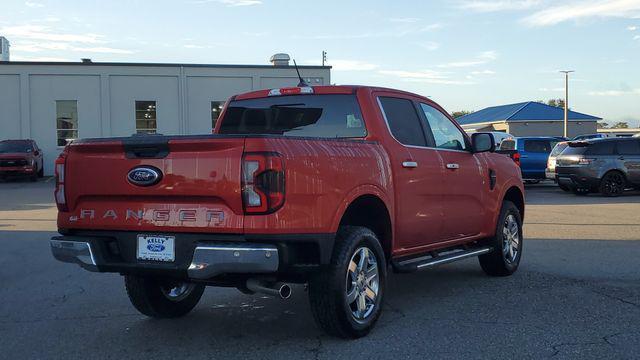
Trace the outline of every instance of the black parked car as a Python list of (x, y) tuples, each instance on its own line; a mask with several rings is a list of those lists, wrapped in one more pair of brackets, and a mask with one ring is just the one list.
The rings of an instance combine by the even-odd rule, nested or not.
[(556, 180), (561, 185), (567, 186), (577, 194), (587, 194), (591, 192), (599, 192), (606, 196), (619, 196), (625, 189), (634, 188), (640, 189), (640, 138), (607, 138), (605, 139), (595, 139), (570, 143), (557, 159), (556, 168)]

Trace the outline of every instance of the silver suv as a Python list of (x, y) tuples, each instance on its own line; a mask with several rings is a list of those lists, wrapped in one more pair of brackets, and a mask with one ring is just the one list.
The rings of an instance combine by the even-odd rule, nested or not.
[(599, 192), (606, 196), (619, 196), (625, 189), (634, 188), (640, 188), (640, 138), (609, 138), (607, 139), (596, 139), (569, 143), (569, 147), (564, 150), (556, 160), (556, 179), (559, 185), (569, 187), (574, 193), (583, 195), (591, 192)]

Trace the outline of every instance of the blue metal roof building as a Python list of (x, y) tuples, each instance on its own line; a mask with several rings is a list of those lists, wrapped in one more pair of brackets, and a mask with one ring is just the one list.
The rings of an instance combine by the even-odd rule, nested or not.
[[(478, 131), (505, 131), (515, 136), (563, 136), (564, 109), (537, 102), (525, 102), (489, 107), (461, 117), (456, 120), (466, 130), (471, 132)], [(569, 135), (574, 136), (580, 134), (596, 133), (597, 129), (596, 122), (602, 118), (595, 116), (569, 110), (568, 114), (569, 124)]]

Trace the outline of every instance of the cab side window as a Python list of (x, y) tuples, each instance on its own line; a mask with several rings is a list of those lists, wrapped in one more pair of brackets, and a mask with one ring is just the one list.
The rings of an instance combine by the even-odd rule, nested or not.
[(550, 153), (552, 149), (552, 148), (551, 144), (549, 140), (525, 140), (524, 147), (524, 151), (526, 152), (543, 153)]
[(426, 141), (422, 127), (416, 109), (411, 101), (406, 99), (387, 97), (380, 97), (379, 101), (391, 132), (395, 139), (405, 145), (421, 146), (426, 147)]
[(423, 103), (420, 104), (427, 120), (435, 141), (435, 146), (438, 148), (454, 150), (466, 150), (465, 138), (461, 131), (453, 124), (451, 120), (435, 108)]

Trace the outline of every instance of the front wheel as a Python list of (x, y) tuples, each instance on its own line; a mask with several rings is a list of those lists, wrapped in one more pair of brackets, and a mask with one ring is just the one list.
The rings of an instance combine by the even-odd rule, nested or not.
[(497, 223), (495, 236), (489, 241), (493, 248), (492, 252), (479, 256), (479, 261), (482, 268), (486, 274), (493, 276), (507, 276), (513, 274), (517, 269), (521, 260), (523, 247), (522, 224), (521, 215), (519, 210), (511, 201), (504, 201), (502, 207)]
[(341, 227), (336, 237), (336, 241), (331, 262), (327, 267), (310, 279), (309, 286), (309, 297), (313, 316), (317, 324), (328, 334), (344, 338), (357, 338), (367, 335), (375, 324), (381, 313), (386, 277), (386, 263), (384, 253), (377, 236), (368, 228), (353, 226)]
[(150, 277), (144, 277), (132, 275), (125, 275), (125, 285), (127, 293), (133, 306), (141, 313), (150, 317), (159, 318), (174, 318), (183, 316), (190, 312), (198, 303), (204, 291), (205, 286), (171, 279)]

